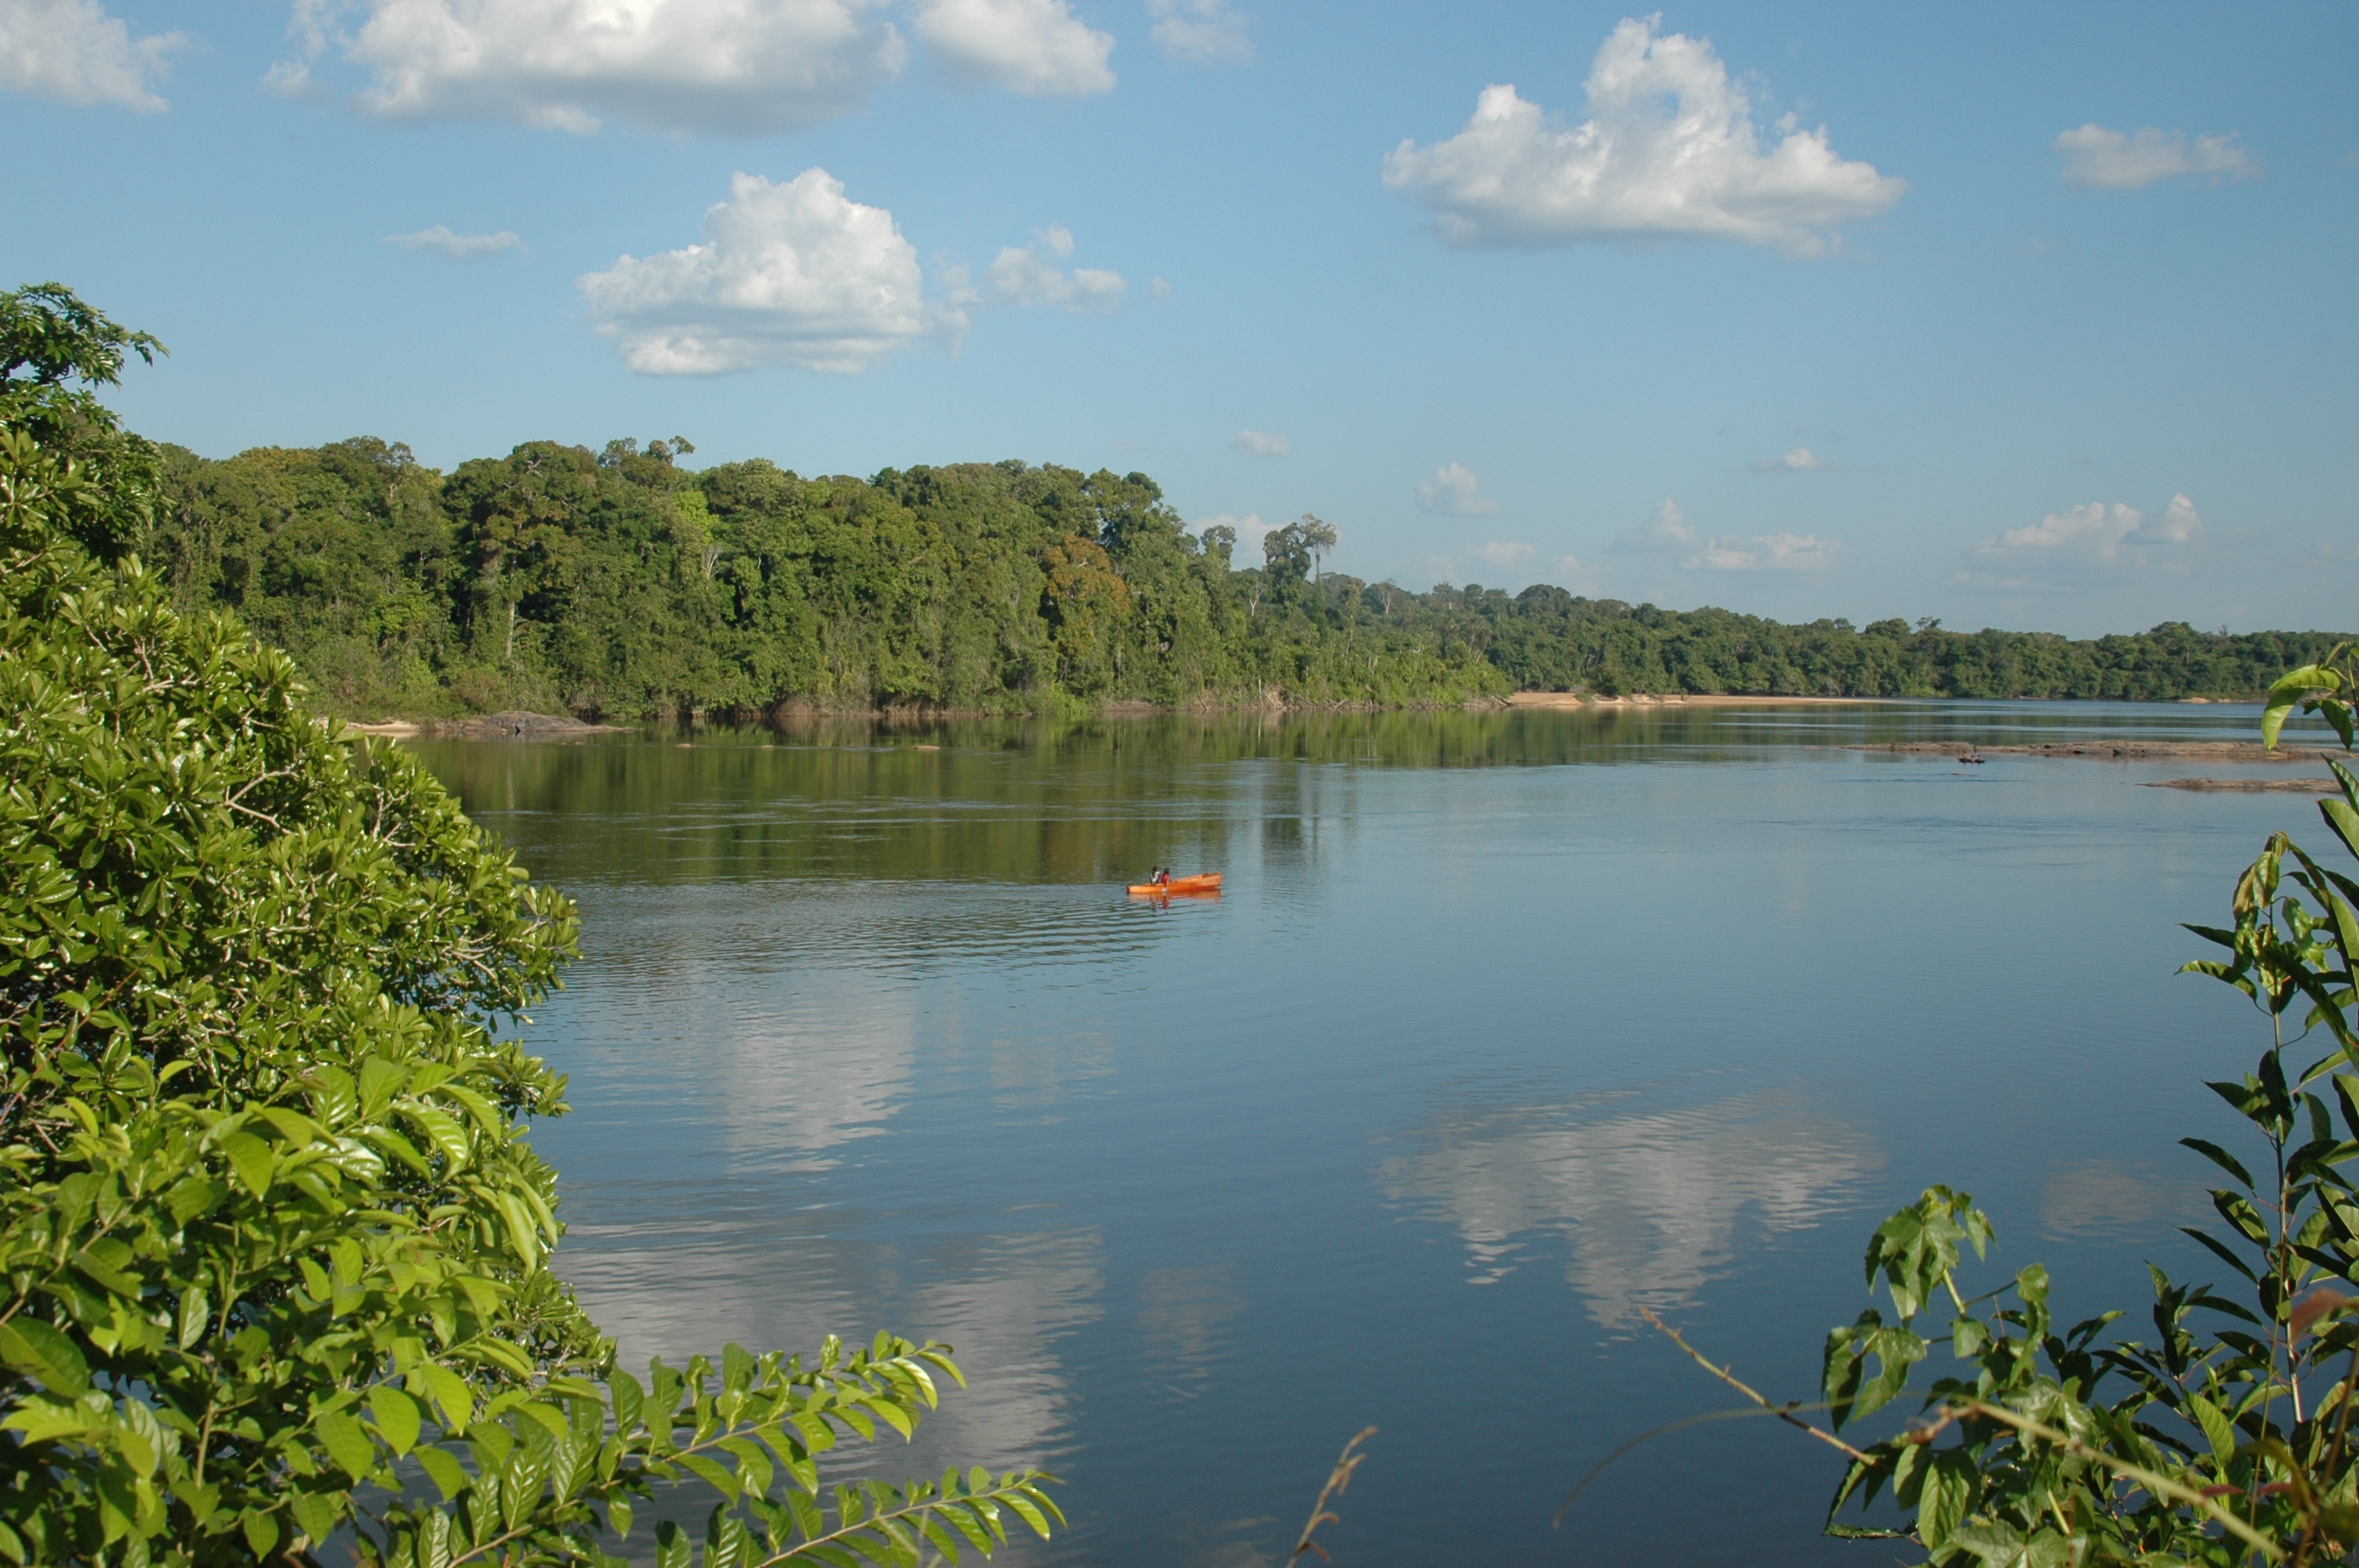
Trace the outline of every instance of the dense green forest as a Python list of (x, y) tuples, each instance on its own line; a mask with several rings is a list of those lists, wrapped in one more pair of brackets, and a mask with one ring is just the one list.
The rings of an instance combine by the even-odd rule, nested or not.
[(759, 460), (690, 470), (686, 441), (611, 442), (603, 451), (539, 441), (439, 474), (399, 445), (362, 438), (312, 449), (258, 449), (222, 461), (163, 447), (159, 503), (139, 547), (187, 607), (227, 606), (295, 656), (326, 703), (350, 715), (429, 715), (519, 706), (605, 716), (920, 708), (1036, 713), (1103, 703), (1402, 705), (1463, 702), (1517, 690), (2134, 698), (2254, 696), (2282, 669), (2322, 656), (2336, 639), (2327, 633), (2207, 634), (2180, 623), (2089, 642), (2035, 633), (1951, 633), (1931, 622), (1821, 621), (1795, 626), (1712, 609), (1679, 612), (1534, 587), (1514, 595), (1473, 585), (1419, 593), (1319, 569), (1334, 531), (1309, 517), (1268, 535), (1261, 563), (1235, 563), (1228, 529), (1190, 534), (1149, 478), (1004, 461), (807, 479)]

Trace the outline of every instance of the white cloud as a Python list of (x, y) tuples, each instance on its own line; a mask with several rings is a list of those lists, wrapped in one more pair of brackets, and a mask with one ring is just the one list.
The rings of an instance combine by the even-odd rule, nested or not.
[(1576, 595), (1594, 597), (1603, 593), (1611, 567), (1585, 565), (1577, 556), (1566, 554), (1549, 557), (1549, 568), (1553, 575), (1550, 580)]
[(1804, 257), (1827, 252), (1834, 227), (1881, 213), (1908, 189), (1906, 181), (1834, 155), (1822, 130), (1800, 130), (1791, 114), (1777, 122), (1767, 150), (1746, 87), (1734, 81), (1707, 40), (1655, 33), (1656, 18), (1621, 21), (1597, 53), (1585, 85), (1589, 118), (1570, 128), (1506, 85), (1494, 84), (1481, 92), (1474, 114), (1456, 136), (1423, 148), (1406, 139), (1384, 160), (1384, 182), (1434, 211), (1436, 230), (1447, 243), (1462, 247), (1555, 245), (1593, 239), (1644, 243), (1682, 239), (1716, 239), (1768, 246)]
[(77, 106), (116, 106), (142, 114), (163, 113), (168, 104), (154, 89), (168, 74), (171, 56), (190, 46), (190, 38), (177, 31), (134, 38), (125, 22), (110, 14), (95, 0), (0, 0), (0, 91), (20, 92)]
[(2235, 134), (2206, 134), (2194, 138), (2149, 126), (2132, 133), (2100, 126), (2093, 122), (2058, 135), (2050, 148), (2064, 156), (2063, 179), (2068, 185), (2079, 189), (2136, 189), (2171, 179), (2206, 180), (2212, 184), (2259, 178), (2264, 166), (2240, 145)]
[(1194, 522), (1190, 525), (1200, 539), (1208, 529), (1223, 526), (1233, 531), (1236, 536), (1234, 558), (1247, 565), (1261, 558), (1261, 539), (1280, 525), (1265, 524), (1257, 513), (1240, 515), (1224, 513)]
[(926, 332), (932, 324), (915, 252), (885, 209), (854, 203), (822, 168), (812, 168), (782, 185), (744, 172), (733, 176), (730, 199), (707, 211), (704, 243), (640, 259), (625, 254), (610, 268), (579, 279), (598, 331), (617, 340), (629, 368), (646, 374), (720, 374), (778, 365), (840, 373), (857, 372)]
[(1111, 35), (1092, 29), (1072, 15), (1064, 0), (924, 0), (913, 27), (955, 82), (967, 87), (995, 87), (1028, 96), (1079, 97), (1112, 91), (1116, 78), (1106, 63), (1115, 42)]
[[(1977, 559), (2028, 570), (2098, 572), (2134, 569), (2157, 563), (2156, 550), (2193, 544), (2202, 531), (2203, 524), (2191, 500), (2179, 492), (2158, 514), (2150, 515), (2125, 504), (2091, 502), (2048, 514), (2036, 524), (2007, 530), (1977, 545), (1972, 552)], [(1996, 586), (2032, 586), (2010, 580)]]
[(508, 231), (480, 234), (459, 234), (442, 224), (418, 232), (386, 236), (385, 243), (399, 245), (412, 251), (429, 251), (452, 260), (473, 260), (511, 249), (523, 253), (527, 249), (517, 233)]
[(1255, 59), (1255, 48), (1247, 29), (1247, 19), (1223, 0), (1147, 0), (1147, 11), (1155, 20), (1149, 36), (1167, 57), (1192, 64), (1246, 64)]
[(1078, 267), (1068, 273), (1060, 269), (1055, 261), (1071, 256), (1074, 242), (1069, 230), (1054, 225), (1038, 232), (1034, 242), (1023, 247), (1004, 247), (985, 272), (984, 284), (992, 302), (1021, 307), (1057, 306), (1076, 313), (1104, 313), (1118, 309), (1127, 286), (1118, 272)]
[(1437, 470), (1432, 479), (1418, 483), (1417, 492), (1420, 508), (1428, 512), (1457, 516), (1490, 515), (1498, 512), (1497, 501), (1481, 495), (1479, 476), (1462, 464), (1453, 461)]
[(1835, 544), (1810, 535), (1778, 532), (1747, 538), (1713, 538), (1706, 542), (1702, 550), (1683, 563), (1690, 568), (1735, 571), (1818, 571), (1831, 564)]
[(1754, 472), (1764, 474), (1832, 470), (1839, 465), (1819, 457), (1807, 448), (1798, 446), (1777, 458), (1755, 460), (1750, 466)]
[(1230, 438), (1228, 445), (1232, 450), (1242, 455), (1259, 457), (1286, 457), (1290, 455), (1290, 443), (1288, 437), (1281, 433), (1264, 432), (1248, 428), (1241, 430)]
[(365, 16), (354, 32), (342, 27), (345, 0), (297, 0), (291, 31), (304, 46), (306, 58), (275, 66), (267, 81), (283, 92), (317, 92), (311, 68), (331, 49), (369, 75), (353, 101), (365, 114), (407, 120), (506, 120), (578, 133), (594, 131), (606, 117), (656, 131), (757, 136), (802, 128), (859, 110), (875, 88), (898, 77), (906, 58), (906, 40), (880, 16), (881, 0), (360, 0)]
[(1536, 559), (1537, 552), (1531, 546), (1516, 542), (1494, 541), (1484, 543), (1474, 547), (1472, 553), (1485, 564), (1509, 569), (1526, 565)]
[(1678, 550), (1691, 546), (1697, 539), (1696, 531), (1686, 524), (1684, 512), (1673, 499), (1668, 497), (1658, 503), (1644, 524), (1617, 537), (1613, 543), (1614, 549), (1625, 552), (1648, 553)]

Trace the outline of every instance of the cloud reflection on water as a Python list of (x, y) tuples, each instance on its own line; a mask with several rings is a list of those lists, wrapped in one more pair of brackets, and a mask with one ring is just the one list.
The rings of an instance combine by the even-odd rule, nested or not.
[(1491, 1108), (1439, 1114), (1411, 1134), (1420, 1151), (1387, 1162), (1381, 1176), (1387, 1198), (1425, 1210), (1455, 1228), (1464, 1242), (1469, 1284), (1495, 1284), (1521, 1265), (1536, 1235), (1560, 1235), (1571, 1245), (1566, 1276), (1596, 1323), (1624, 1326), (1641, 1304), (1658, 1309), (1691, 1303), (1709, 1281), (1726, 1269), (1741, 1244), (1739, 1218), (1750, 1213), (1762, 1232), (1773, 1234), (1807, 1227), (1846, 1202), (1859, 1179), (1881, 1166), (1883, 1155), (1860, 1128), (1823, 1116), (1789, 1090), (1729, 1098), (1690, 1108), (1598, 1118), (1593, 1103)]
[(570, 1238), (557, 1263), (592, 1316), (619, 1341), (621, 1365), (639, 1370), (656, 1355), (677, 1367), (698, 1352), (716, 1355), (725, 1342), (812, 1352), (830, 1330), (862, 1340), (879, 1325), (911, 1338), (951, 1344), (971, 1385), (962, 1391), (944, 1379), (941, 1408), (926, 1421), (913, 1449), (888, 1443), (869, 1457), (847, 1454), (839, 1473), (921, 1473), (952, 1457), (1001, 1468), (1049, 1463), (1071, 1449), (1074, 1394), (1056, 1346), (1065, 1336), (1103, 1315), (1102, 1238), (1093, 1230), (942, 1238), (921, 1254), (909, 1256), (826, 1235), (789, 1235), (768, 1224), (708, 1226), (691, 1237), (653, 1242), (636, 1227), (612, 1227)]

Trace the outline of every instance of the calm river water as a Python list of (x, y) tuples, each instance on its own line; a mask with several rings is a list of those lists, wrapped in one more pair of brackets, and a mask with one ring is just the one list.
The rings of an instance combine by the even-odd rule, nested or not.
[[(1883, 1563), (1892, 1551), (1817, 1537), (1838, 1459), (1775, 1422), (1734, 1420), (1664, 1435), (1616, 1464), (1553, 1530), (1549, 1519), (1575, 1480), (1625, 1438), (1734, 1399), (1636, 1318), (1647, 1304), (1765, 1391), (1811, 1398), (1823, 1332), (1868, 1303), (1858, 1260), (1874, 1225), (1935, 1180), (1970, 1189), (1997, 1221), (1996, 1272), (2045, 1260), (2067, 1315), (2118, 1303), (2144, 1320), (2144, 1259), (2210, 1277), (2174, 1227), (2201, 1211), (2200, 1162), (2175, 1137), (2232, 1134), (2199, 1079), (2245, 1071), (2266, 1032), (2241, 997), (2173, 968), (2202, 949), (2175, 922), (2223, 922), (2234, 877), (2271, 828), (2327, 839), (2307, 799), (2135, 788), (2144, 779), (2235, 772), (2212, 764), (1876, 755), (1842, 748), (1866, 739), (2251, 738), (2252, 708), (1930, 704), (1557, 713), (1461, 713), (835, 730), (631, 735), (571, 745), (430, 741), (416, 747), (475, 814), (582, 905), (584, 959), (527, 1033), (571, 1078), (573, 1112), (536, 1133), (564, 1177), (563, 1271), (630, 1360), (893, 1330), (951, 1341), (973, 1384), (879, 1470), (921, 1475), (951, 1460), (1052, 1467), (1073, 1530), (1015, 1563), (1249, 1565), (1280, 1561), (1339, 1447), (1362, 1426), (1381, 1429), (1325, 1542), (1339, 1563)], [(1116, 885), (1157, 863), (1225, 873), (1218, 903), (1134, 903)]]

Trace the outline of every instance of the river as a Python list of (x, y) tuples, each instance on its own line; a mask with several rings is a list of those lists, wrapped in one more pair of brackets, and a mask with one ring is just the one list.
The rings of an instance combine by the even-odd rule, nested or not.
[[(1770, 1421), (1706, 1422), (1636, 1448), (1550, 1527), (1572, 1483), (1628, 1437), (1737, 1400), (1637, 1318), (1643, 1304), (1777, 1398), (1812, 1398), (1823, 1333), (1868, 1304), (1859, 1258), (1875, 1224), (1932, 1181), (1971, 1190), (1997, 1223), (1989, 1282), (2038, 1258), (2057, 1276), (2060, 1316), (2147, 1303), (2143, 1260), (2205, 1278), (2223, 1272), (2173, 1229), (2204, 1216), (2201, 1162), (2173, 1140), (2234, 1131), (2199, 1081), (2249, 1069), (2267, 1031), (2242, 997), (2174, 968), (2206, 950), (2176, 922), (2224, 922), (2234, 877), (2272, 828), (2331, 847), (2308, 800), (2136, 787), (2156, 778), (2288, 770), (1997, 756), (1984, 764), (1844, 749), (1865, 740), (2251, 739), (2256, 709), (2115, 705), (1933, 704), (1321, 716), (637, 733), (574, 743), (414, 741), (473, 813), (582, 905), (583, 958), (525, 1033), (571, 1080), (572, 1114), (538, 1128), (571, 1227), (557, 1262), (633, 1365), (739, 1343), (793, 1348), (881, 1328), (951, 1341), (969, 1379), (920, 1434), (853, 1466), (921, 1475), (952, 1461), (1053, 1468), (1072, 1530), (1001, 1561), (1238, 1567), (1281, 1562), (1337, 1450), (1359, 1428), (1381, 1429), (1323, 1541), (1340, 1563), (1871, 1563), (1892, 1552), (1817, 1535), (1840, 1458)], [(1227, 878), (1218, 901), (1132, 902), (1118, 884), (1158, 863)]]

